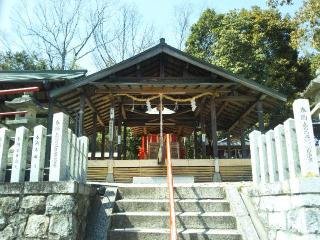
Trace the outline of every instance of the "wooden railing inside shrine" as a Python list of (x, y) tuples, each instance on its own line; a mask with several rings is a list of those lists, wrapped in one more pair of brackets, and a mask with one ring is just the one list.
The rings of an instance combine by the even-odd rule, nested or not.
[(312, 124), (309, 101), (305, 99), (299, 99), (294, 101), (293, 106), (294, 119), (290, 118), (285, 121), (283, 125), (281, 124), (274, 128), (274, 130), (270, 130), (264, 134), (258, 131), (254, 131), (249, 134), (252, 168), (252, 172), (253, 182), (258, 185), (259, 184), (278, 182), (282, 182), (289, 179), (293, 179), (303, 177), (319, 177), (319, 166), (315, 143), (315, 139)]
[(176, 240), (177, 238), (176, 219), (174, 204), (174, 197), (173, 180), (172, 167), (171, 156), (170, 139), (170, 135), (168, 134), (166, 134), (166, 156), (167, 176), (167, 185), (169, 193), (169, 200), (170, 220), (170, 240)]
[[(47, 129), (41, 125), (34, 127), (32, 136), (30, 130), (23, 126), (16, 129), (14, 136), (12, 131), (5, 128), (0, 128), (0, 182), (4, 182), (7, 178), (11, 182), (23, 182), (26, 180), (33, 182), (44, 181), (44, 175), (46, 150), (47, 138), (51, 138), (51, 144), (49, 173), (48, 177), (49, 181), (64, 181), (71, 180), (86, 183), (89, 140), (86, 136), (77, 137), (69, 127), (69, 116), (63, 113), (57, 113), (53, 115), (52, 135), (47, 135)], [(12, 161), (8, 160), (9, 151), (12, 140), (14, 142), (12, 147), (13, 151), (12, 157)], [(30, 172), (29, 177), (26, 177), (26, 171)], [(30, 149), (32, 149), (29, 155)], [(11, 164), (11, 173), (10, 171)]]

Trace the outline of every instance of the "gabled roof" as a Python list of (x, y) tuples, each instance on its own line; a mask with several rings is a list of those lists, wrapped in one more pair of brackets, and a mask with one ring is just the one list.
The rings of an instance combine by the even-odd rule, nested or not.
[(193, 65), (203, 69), (220, 76), (231, 81), (245, 86), (266, 95), (282, 101), (286, 101), (287, 97), (280, 93), (267, 87), (250, 80), (244, 78), (238, 75), (232, 73), (224, 69), (211, 64), (201, 60), (168, 45), (162, 40), (159, 44), (145, 51), (130, 58), (112, 66), (90, 75), (77, 81), (71, 83), (59, 88), (51, 90), (49, 93), (50, 97), (56, 97), (77, 88), (93, 82), (98, 81), (104, 78), (117, 72), (125, 69), (162, 53), (169, 55), (175, 58)]

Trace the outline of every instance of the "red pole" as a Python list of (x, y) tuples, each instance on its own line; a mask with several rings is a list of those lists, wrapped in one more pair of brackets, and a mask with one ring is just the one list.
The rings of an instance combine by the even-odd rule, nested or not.
[(4, 95), (15, 94), (19, 93), (32, 92), (38, 92), (40, 91), (39, 87), (26, 87), (28, 88), (24, 88), (12, 89), (0, 90), (0, 95)]
[(176, 240), (177, 238), (176, 219), (174, 205), (174, 194), (173, 185), (172, 166), (171, 158), (170, 139), (170, 135), (168, 134), (166, 134), (166, 141), (167, 161), (167, 182), (169, 193), (169, 197), (170, 217), (170, 240)]

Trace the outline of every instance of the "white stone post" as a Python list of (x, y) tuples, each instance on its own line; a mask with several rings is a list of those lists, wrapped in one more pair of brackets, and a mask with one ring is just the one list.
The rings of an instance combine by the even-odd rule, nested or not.
[(77, 138), (75, 134), (72, 134), (71, 144), (70, 155), (70, 171), (71, 179), (75, 180), (75, 161), (76, 145), (76, 140)]
[(89, 145), (89, 141), (88, 137), (84, 136), (82, 136), (81, 138), (80, 136), (81, 148), (81, 152), (80, 161), (82, 162), (81, 167), (81, 182), (85, 183), (87, 178), (87, 169), (88, 163), (87, 165), (88, 155)]
[(279, 179), (281, 181), (283, 181), (289, 178), (288, 160), (287, 155), (287, 148), (285, 138), (284, 130), (284, 126), (280, 124), (274, 128), (275, 142), (277, 158), (278, 165)]
[(31, 161), (30, 176), (30, 182), (34, 182), (43, 181), (44, 166), (45, 160), (46, 140), (47, 130), (44, 126), (40, 125), (39, 125), (35, 127), (34, 128), (33, 144), (32, 151)]
[(261, 181), (262, 185), (264, 183), (268, 183), (269, 181), (269, 174), (267, 158), (266, 145), (266, 138), (264, 134), (261, 134), (258, 139), (259, 153), (260, 167)]
[(16, 129), (14, 148), (12, 164), (11, 178), (11, 182), (23, 182), (25, 178), (26, 163), (27, 159), (27, 154), (29, 135), (29, 130), (24, 127), (20, 127)]
[(66, 158), (67, 156), (68, 132), (69, 116), (61, 112), (53, 115), (52, 139), (51, 144), (50, 168), (49, 173), (49, 181), (61, 181), (66, 180)]
[(285, 138), (287, 149), (288, 166), (289, 170), (289, 175), (291, 179), (294, 178), (298, 177), (300, 174), (300, 166), (298, 150), (295, 123), (294, 119), (290, 118), (284, 122), (284, 128)]
[(273, 130), (270, 130), (265, 134), (266, 138), (266, 142), (267, 158), (269, 174), (269, 179), (271, 183), (279, 181), (279, 177), (277, 160), (276, 151), (275, 141), (274, 132)]
[(294, 101), (293, 106), (294, 119), (295, 121), (297, 138), (298, 148), (299, 157), (301, 170), (301, 174), (303, 177), (314, 176), (319, 176), (319, 166), (318, 166), (314, 135), (309, 104), (309, 101), (306, 99), (298, 99)]
[(0, 182), (4, 182), (6, 173), (7, 161), (9, 146), (9, 140), (10, 142), (9, 134), (9, 130), (5, 128), (1, 128), (0, 131)]
[(65, 160), (66, 164), (66, 179), (69, 180), (70, 180), (71, 176), (71, 167), (70, 169), (71, 161), (71, 155), (72, 139), (72, 131), (69, 127), (68, 130), (68, 132), (67, 139), (68, 137), (67, 142), (68, 140), (67, 147), (67, 155)]
[(253, 181), (255, 184), (259, 184), (261, 181), (260, 166), (259, 151), (258, 140), (262, 134), (258, 131), (255, 130), (249, 134), (250, 144), (251, 161), (252, 169), (252, 175)]

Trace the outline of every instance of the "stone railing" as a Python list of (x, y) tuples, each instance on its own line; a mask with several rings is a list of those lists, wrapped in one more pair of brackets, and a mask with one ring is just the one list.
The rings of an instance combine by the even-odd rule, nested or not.
[[(49, 173), (49, 180), (54, 182), (72, 180), (85, 183), (86, 181), (89, 140), (86, 136), (78, 137), (69, 128), (69, 116), (63, 113), (57, 113), (53, 115), (53, 122), (51, 140), (50, 162)], [(16, 129), (14, 139), (13, 153), (11, 171), (10, 182), (24, 182), (27, 165), (30, 161), (30, 182), (36, 182), (43, 181), (44, 175), (47, 136), (47, 129), (41, 125), (34, 127), (33, 136), (30, 136), (30, 130), (25, 127), (20, 127)], [(5, 128), (0, 128), (0, 182), (4, 182), (6, 177), (6, 171), (8, 163), (8, 155), (10, 140), (10, 131)], [(31, 162), (28, 158), (28, 150), (30, 139), (32, 140), (32, 145)]]
[(253, 182), (257, 185), (267, 183), (282, 182), (288, 179), (293, 179), (303, 177), (319, 177), (319, 167), (317, 159), (314, 134), (313, 130), (309, 104), (308, 100), (304, 99), (299, 99), (294, 101), (293, 106), (294, 119), (289, 118), (284, 123), (279, 125), (272, 130), (270, 130), (264, 134), (255, 130), (249, 134), (251, 155), (252, 170)]
[(257, 131), (251, 132), (249, 136), (250, 140), (251, 158), (253, 179), (254, 185), (247, 188), (242, 189), (244, 199), (248, 196), (251, 201), (246, 201), (248, 209), (255, 209), (250, 213), (253, 217), (256, 229), (260, 229), (259, 234), (261, 239), (279, 240), (286, 239), (320, 239), (319, 227), (320, 225), (320, 186), (319, 167), (317, 159), (314, 135), (311, 118), (309, 103), (307, 99), (299, 99), (293, 102), (294, 119), (289, 119), (275, 128), (263, 134)]

